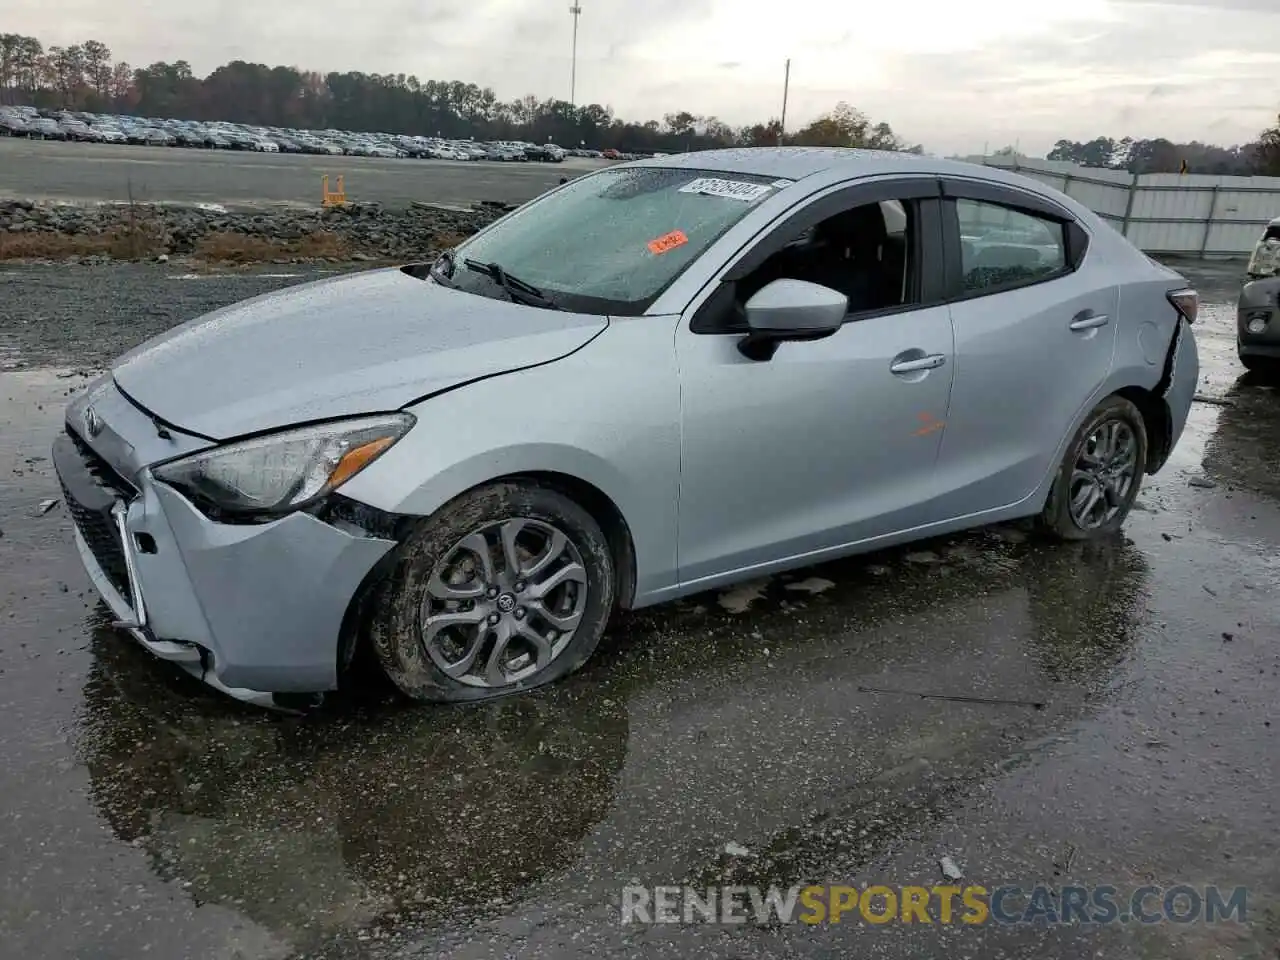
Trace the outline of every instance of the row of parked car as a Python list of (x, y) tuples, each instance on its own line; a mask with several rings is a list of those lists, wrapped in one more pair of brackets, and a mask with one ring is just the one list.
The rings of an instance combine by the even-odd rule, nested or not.
[(334, 130), (305, 130), (218, 122), (204, 122), (91, 113), (80, 111), (47, 111), (25, 106), (0, 106), (0, 135), (91, 142), (328, 155), (517, 162), (561, 162), (569, 155), (613, 159), (631, 159), (617, 151), (567, 150), (553, 143), (539, 144), (517, 141), (482, 142), (428, 137)]

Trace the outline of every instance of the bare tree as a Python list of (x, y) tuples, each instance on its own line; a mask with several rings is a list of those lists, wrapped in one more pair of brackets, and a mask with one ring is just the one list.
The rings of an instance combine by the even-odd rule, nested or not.
[(84, 78), (98, 96), (105, 101), (110, 95), (112, 74), (111, 51), (105, 44), (95, 40), (89, 40), (82, 45), (82, 62)]

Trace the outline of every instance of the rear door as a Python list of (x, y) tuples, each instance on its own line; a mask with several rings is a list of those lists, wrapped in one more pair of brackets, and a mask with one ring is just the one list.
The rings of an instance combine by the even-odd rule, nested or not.
[(1060, 444), (1102, 387), (1111, 367), (1117, 327), (1118, 288), (1103, 271), (1089, 271), (1085, 259), (1089, 235), (1066, 210), (1035, 194), (976, 181), (946, 180), (943, 216), (955, 341), (954, 382), (938, 466), (950, 491), (944, 513), (953, 518), (1014, 504), (1031, 494), (1051, 469)]

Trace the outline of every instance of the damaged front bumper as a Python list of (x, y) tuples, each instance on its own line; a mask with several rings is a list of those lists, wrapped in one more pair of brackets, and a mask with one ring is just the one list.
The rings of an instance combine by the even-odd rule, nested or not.
[(1238, 300), (1237, 317), (1237, 350), (1242, 357), (1257, 357), (1271, 359), (1280, 359), (1280, 275), (1251, 280), (1243, 286)]
[[(342, 624), (349, 605), (369, 571), (396, 544), (345, 524), (343, 529), (301, 512), (266, 523), (243, 525), (217, 523), (204, 516), (178, 492), (154, 480), (144, 467), (131, 473), (119, 467), (120, 452), (137, 450), (131, 443), (110, 444), (122, 435), (115, 421), (98, 446), (118, 455), (110, 462), (76, 430), (87, 403), (69, 410), (67, 431), (54, 442), (53, 459), (75, 527), (76, 546), (88, 574), (120, 626), (157, 657), (173, 662), (209, 685), (237, 699), (270, 708), (283, 707), (291, 694), (317, 694), (334, 690), (338, 683)], [(97, 392), (105, 415), (125, 410), (100, 388)]]

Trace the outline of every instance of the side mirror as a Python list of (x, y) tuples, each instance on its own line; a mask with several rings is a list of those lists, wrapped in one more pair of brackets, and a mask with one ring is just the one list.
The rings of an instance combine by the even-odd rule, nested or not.
[(811, 340), (826, 337), (840, 329), (848, 310), (848, 298), (837, 291), (814, 283), (790, 279), (780, 279), (769, 283), (750, 298), (744, 306), (749, 330), (748, 334), (739, 344), (739, 350), (750, 359), (767, 360), (771, 358), (779, 342), (790, 340)]

